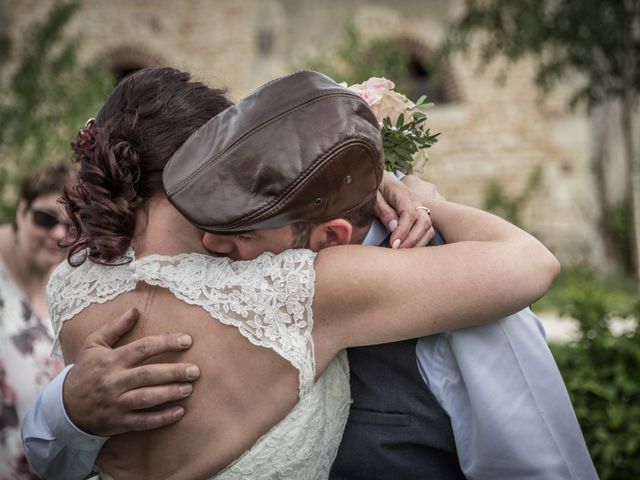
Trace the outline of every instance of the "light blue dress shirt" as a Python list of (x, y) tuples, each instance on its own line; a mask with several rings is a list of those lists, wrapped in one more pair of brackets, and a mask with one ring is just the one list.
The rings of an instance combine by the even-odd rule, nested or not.
[[(485, 325), (424, 337), (417, 341), (416, 352), (418, 367), (424, 381), (442, 407), (450, 416), (461, 469), (468, 479), (479, 480), (519, 479), (538, 480), (589, 480), (598, 478), (587, 448), (563, 380), (546, 342), (546, 335), (540, 322), (531, 309), (528, 308), (506, 318)], [(389, 234), (379, 222), (375, 222), (364, 241), (364, 245), (380, 245)]]
[(68, 417), (64, 407), (63, 398), (63, 385), (67, 375), (74, 364), (70, 364), (40, 392), (33, 405), (25, 417), (22, 429), (22, 437), (25, 454), (31, 466), (39, 476), (48, 480), (79, 480), (84, 479), (92, 472), (95, 461), (101, 449), (109, 437), (101, 437), (89, 434), (77, 428)]
[[(565, 386), (547, 344), (543, 327), (530, 308), (487, 325), (419, 338), (416, 348), (418, 366), (426, 385), (450, 417), (462, 471), (469, 480), (565, 480), (589, 480), (598, 478), (586, 446)], [(44, 478), (73, 480), (85, 478), (89, 473), (106, 438), (89, 435), (76, 428), (67, 417), (62, 400), (62, 387), (68, 366), (39, 396), (23, 423), (23, 438), (26, 455), (33, 468)], [(389, 233), (377, 220), (369, 230), (363, 245), (380, 245)]]

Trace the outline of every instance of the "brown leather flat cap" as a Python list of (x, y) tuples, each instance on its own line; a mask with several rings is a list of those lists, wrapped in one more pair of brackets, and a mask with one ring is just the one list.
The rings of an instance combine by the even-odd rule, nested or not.
[(322, 74), (314, 72), (299, 72), (265, 84), (247, 97), (210, 120), (189, 138), (170, 160), (164, 169), (163, 181), (170, 202), (190, 221), (203, 230), (215, 233), (230, 233), (279, 227), (302, 220), (320, 222), (340, 217), (364, 204), (375, 194), (383, 175), (383, 158), (382, 141), (377, 120), (363, 99)]

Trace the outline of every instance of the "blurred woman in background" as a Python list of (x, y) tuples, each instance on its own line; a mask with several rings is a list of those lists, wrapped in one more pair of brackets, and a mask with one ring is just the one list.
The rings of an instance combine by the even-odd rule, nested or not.
[(39, 390), (48, 383), (62, 368), (62, 362), (50, 357), (53, 339), (45, 296), (45, 288), (53, 268), (65, 258), (66, 251), (57, 245), (66, 233), (67, 221), (57, 201), (63, 189), (71, 180), (71, 167), (63, 163), (44, 165), (26, 175), (20, 188), (18, 203), (13, 224), (0, 226), (0, 467), (0, 480), (17, 480), (37, 478), (30, 470), (22, 452), (20, 436), (21, 420)]

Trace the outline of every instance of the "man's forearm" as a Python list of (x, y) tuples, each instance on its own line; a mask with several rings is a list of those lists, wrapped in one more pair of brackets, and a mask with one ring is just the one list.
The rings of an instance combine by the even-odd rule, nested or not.
[(95, 460), (108, 437), (100, 437), (88, 434), (77, 428), (69, 419), (64, 408), (63, 395), (63, 387), (66, 376), (71, 366), (68, 366), (41, 392), (25, 417), (23, 422), (22, 437), (25, 454), (31, 466), (41, 477), (52, 480), (63, 479), (67, 480), (84, 479), (92, 472)]

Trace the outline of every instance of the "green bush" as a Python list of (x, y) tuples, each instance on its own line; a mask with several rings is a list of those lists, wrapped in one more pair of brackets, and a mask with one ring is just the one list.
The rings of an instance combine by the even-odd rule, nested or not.
[(373, 76), (385, 76), (393, 80), (400, 91), (405, 92), (407, 88), (408, 74), (406, 67), (409, 61), (409, 55), (399, 44), (381, 39), (365, 40), (353, 24), (348, 24), (345, 29), (344, 34), (335, 48), (318, 56), (304, 60), (304, 68), (321, 72), (340, 82), (344, 81), (349, 84), (360, 83)]
[(301, 68), (319, 71), (339, 82), (350, 84), (361, 83), (373, 76), (388, 78), (395, 83), (395, 90), (406, 95), (414, 101), (424, 94), (428, 94), (429, 98), (433, 100), (433, 94), (424, 90), (425, 85), (415, 85), (412, 73), (412, 69), (420, 70), (429, 79), (429, 88), (435, 91), (442, 87), (443, 65), (439, 57), (433, 56), (429, 59), (419, 58), (411, 53), (405, 40), (397, 37), (387, 38), (388, 37), (365, 38), (359, 30), (352, 24), (347, 24), (343, 35), (334, 48), (317, 55), (302, 60)]
[(580, 296), (582, 291), (586, 291), (601, 298), (606, 307), (620, 316), (633, 311), (633, 307), (638, 298), (638, 294), (635, 279), (628, 273), (615, 272), (604, 274), (588, 267), (570, 266), (564, 267), (547, 294), (534, 305), (536, 311), (552, 310), (563, 312), (570, 308)]
[(544, 172), (541, 165), (537, 165), (530, 173), (523, 189), (518, 193), (513, 195), (509, 195), (502, 184), (496, 180), (492, 181), (485, 187), (483, 208), (519, 226), (523, 227), (523, 223), (521, 217), (521, 212), (530, 202), (542, 186)]
[[(612, 302), (613, 296), (593, 279), (583, 277), (579, 288), (568, 287), (564, 291), (564, 307), (561, 312), (578, 320), (582, 334), (581, 339), (570, 345), (552, 345), (552, 350), (564, 378), (589, 449), (597, 470), (602, 480), (636, 480), (640, 478), (640, 339), (637, 329), (637, 322), (640, 317), (640, 302), (626, 306)], [(636, 319), (636, 330), (621, 336), (614, 336), (608, 327), (612, 316)]]

